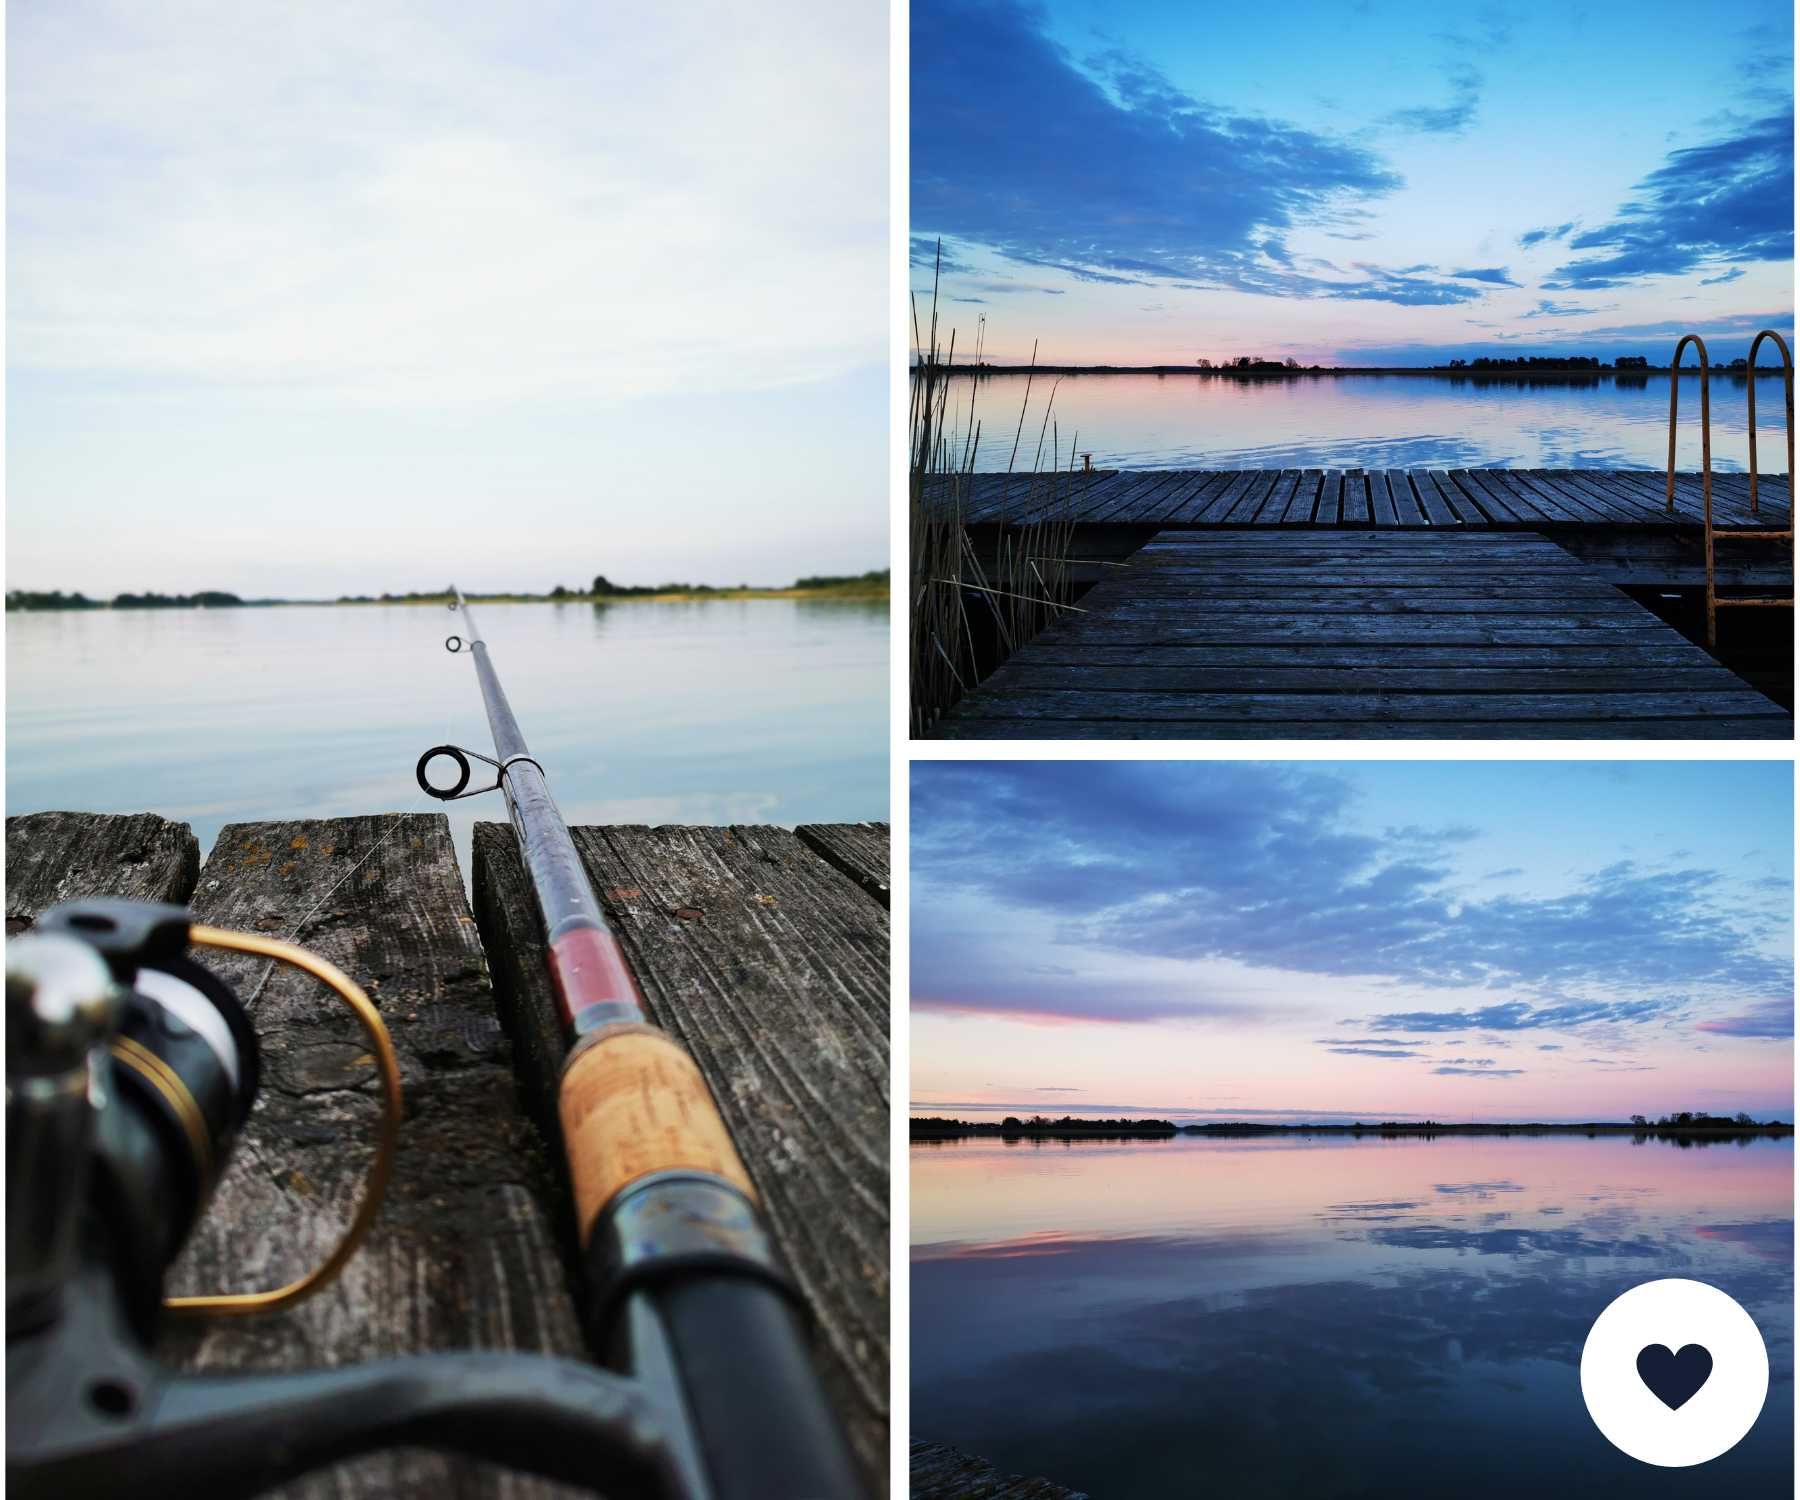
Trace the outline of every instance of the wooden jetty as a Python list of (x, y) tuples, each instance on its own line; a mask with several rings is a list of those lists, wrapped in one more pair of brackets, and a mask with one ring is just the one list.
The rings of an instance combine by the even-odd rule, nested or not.
[[(1058, 520), (1078, 525), (1147, 525), (1159, 528), (1227, 526), (1469, 530), (1631, 526), (1659, 530), (1695, 529), (1703, 523), (1702, 475), (1678, 472), (1673, 512), (1666, 508), (1666, 476), (1659, 470), (1385, 469), (1096, 470), (1059, 476), (1053, 486), (1043, 474), (974, 473), (962, 519), (969, 524), (1017, 524), (1055, 514)], [(1714, 522), (1717, 527), (1750, 528), (1786, 517), (1789, 497), (1786, 475), (1761, 477), (1758, 516), (1750, 513), (1748, 475), (1715, 472), (1712, 478)]]
[(913, 1439), (910, 1444), (910, 1500), (1089, 1500), (1085, 1494), (1059, 1486), (1047, 1480), (1004, 1473), (980, 1459), (947, 1446)]
[[(1699, 476), (1678, 475), (1674, 513), (1664, 509), (1664, 475), (1629, 471), (1395, 470), (1102, 471), (1062, 476), (1056, 489), (1041, 476), (972, 475), (964, 517), (978, 555), (1011, 527), (1051, 519), (1069, 527), (1075, 580), (1094, 585), (1068, 614), (1018, 649), (942, 717), (937, 738), (1791, 738), (1793, 716), (1620, 588), (1687, 589), (1705, 583)], [(1747, 477), (1714, 474), (1714, 538), (1786, 522), (1786, 476), (1762, 481), (1759, 518), (1749, 512)], [(1792, 589), (1792, 547), (1764, 540), (1718, 546), (1721, 584)]]
[[(192, 1369), (288, 1369), (474, 1345), (580, 1355), (573, 1227), (553, 1131), (548, 1048), (555, 1039), (534, 914), (510, 825), (476, 825), (472, 910), (442, 814), (229, 824), (204, 862), (187, 826), (148, 815), (45, 813), (7, 819), (7, 928), (18, 932), (55, 902), (100, 893), (188, 903), (205, 922), (298, 940), (346, 970), (382, 1010), (401, 1060), (407, 1109), (393, 1179), (370, 1238), (334, 1284), (292, 1312), (228, 1320), (169, 1320), (159, 1357)], [(888, 1473), (888, 844), (885, 824), (800, 827), (614, 827), (573, 829), (583, 860), (657, 1019), (689, 1046), (719, 1101), (817, 1324), (816, 1355), (872, 1491), (885, 1493)], [(172, 1294), (277, 1286), (319, 1262), (346, 1224), (371, 1154), (376, 1103), (371, 1062), (352, 1017), (306, 978), (253, 959), (208, 955), (251, 1006), (263, 1044), (264, 1088), (226, 1177), (169, 1278)], [(292, 1500), (446, 1495), (541, 1500), (580, 1492), (460, 1458), (401, 1448), (337, 1465), (279, 1491)]]

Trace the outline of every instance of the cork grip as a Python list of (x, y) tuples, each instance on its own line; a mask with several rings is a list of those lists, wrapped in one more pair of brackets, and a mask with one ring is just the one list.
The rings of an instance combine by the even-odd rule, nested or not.
[(584, 1246), (601, 1211), (620, 1190), (644, 1176), (665, 1171), (701, 1171), (721, 1176), (755, 1200), (754, 1189), (696, 1064), (675, 1041), (653, 1028), (633, 1026), (603, 1034), (571, 1061), (561, 1081), (558, 1105), (581, 1239)]

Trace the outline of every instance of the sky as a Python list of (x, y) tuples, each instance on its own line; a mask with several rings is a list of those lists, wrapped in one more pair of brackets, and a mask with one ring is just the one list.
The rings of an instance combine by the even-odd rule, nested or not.
[(1793, 779), (1791, 762), (921, 762), (912, 765), (911, 1109), (922, 1114), (1138, 1112), (1187, 1120), (1617, 1120), (1688, 1110), (1793, 1119)]
[(883, 566), (887, 548), (888, 96), (886, 0), (793, 0), (753, 10), (718, 0), (679, 6), (209, 3), (22, 0), (7, 7), (7, 587), (312, 595), (433, 588), (541, 589), (590, 581), (762, 583)]
[(1435, 0), (1301, 0), (1275, 8), (1162, 0), (915, 0), (911, 7), (911, 234), (914, 290), (928, 299), (940, 240), (943, 258), (940, 315), (999, 362), (1028, 358), (1035, 339), (1043, 363), (1186, 363), (1248, 354), (1326, 364), (1406, 364), (1535, 353), (1643, 354), (1665, 362), (1681, 330), (1702, 330), (1715, 357), (1742, 356), (1757, 329), (1793, 330), (1793, 14), (1789, 0), (1716, 7), (1669, 0), (1443, 6)]

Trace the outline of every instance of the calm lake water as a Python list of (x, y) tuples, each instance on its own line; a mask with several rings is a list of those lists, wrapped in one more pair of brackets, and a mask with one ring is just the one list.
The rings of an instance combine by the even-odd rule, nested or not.
[[(423, 750), (448, 741), (491, 754), (492, 744), (470, 658), (443, 649), (459, 618), (440, 606), (291, 607), (241, 609), (14, 613), (6, 617), (6, 810), (150, 811), (192, 823), (204, 854), (226, 821), (447, 810), (466, 879), (473, 822), (507, 817), (498, 794), (443, 805), (422, 799), (412, 773)], [(477, 605), (477, 616), (512, 705), (569, 822), (689, 823), (846, 821), (887, 818), (887, 604), (776, 600), (675, 603)]]
[[(1327, 376), (1265, 379), (1138, 375), (1082, 375), (1056, 383), (1053, 410), (1062, 465), (1068, 464), (1072, 440), (1099, 467), (1612, 467), (1663, 469), (1667, 461), (1669, 376), (1525, 382), (1410, 376)], [(1007, 470), (1027, 384), (1021, 375), (982, 379), (974, 412), (982, 430), (977, 470)], [(1747, 381), (1720, 376), (1712, 382), (1713, 462), (1719, 471), (1747, 469)], [(1777, 377), (1757, 378), (1759, 472), (1786, 473), (1783, 382)], [(1699, 380), (1682, 377), (1678, 468), (1700, 468)], [(1054, 376), (1034, 379), (1016, 467), (1031, 468)], [(951, 393), (966, 429), (972, 376), (956, 382)]]
[[(1105, 1500), (1127, 1497), (1386, 1497), (1791, 1495), (1793, 1455), (1793, 1143), (1762, 1140), (1685, 1149), (1656, 1141), (1561, 1136), (1375, 1140), (1339, 1138), (1004, 1143), (993, 1138), (912, 1147), (912, 1433), (971, 1451), (1009, 1471), (1047, 1477)], [(1734, 1296), (1760, 1325), (1773, 1380), (1759, 1423), (1732, 1452), (1696, 1470), (1655, 1470), (1612, 1449), (1587, 1417), (1577, 1381), (1580, 1352), (1592, 1319), (1629, 1286), (1666, 1275), (1705, 1280)]]

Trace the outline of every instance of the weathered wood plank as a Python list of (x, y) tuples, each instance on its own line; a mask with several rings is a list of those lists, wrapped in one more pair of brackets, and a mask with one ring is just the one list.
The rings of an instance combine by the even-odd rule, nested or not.
[[(1326, 484), (1319, 470), (1244, 469), (1228, 471), (1156, 469), (1104, 470), (1057, 476), (1054, 491), (1043, 474), (976, 474), (969, 481), (965, 519), (973, 524), (1020, 524), (1059, 513), (1082, 523), (1172, 526), (1305, 525), (1325, 529), (1373, 526), (1387, 529), (1435, 526), (1551, 528), (1601, 526), (1637, 526), (1687, 532), (1701, 525), (1702, 477), (1693, 471), (1677, 472), (1675, 510), (1663, 507), (1665, 475), (1655, 470), (1412, 469), (1337, 470)], [(1746, 474), (1718, 471), (1713, 475), (1714, 521), (1721, 528), (1752, 527)], [(1348, 476), (1358, 476), (1370, 499), (1369, 519), (1364, 521), (1359, 491), (1343, 487)], [(1785, 500), (1785, 478), (1771, 474), (1764, 488)], [(927, 496), (951, 493), (941, 481)]]
[(1341, 504), (1344, 485), (1344, 476), (1342, 470), (1329, 470), (1324, 473), (1322, 487), (1315, 515), (1315, 523), (1322, 526), (1337, 526), (1342, 518)]
[(1374, 724), (1418, 719), (1484, 721), (1491, 726), (1542, 719), (1608, 721), (1618, 730), (1642, 719), (1787, 719), (1778, 706), (1746, 686), (1736, 690), (1596, 693), (1571, 680), (1567, 690), (1556, 693), (1384, 693), (1345, 691), (1332, 693), (1184, 692), (1060, 690), (1056, 689), (998, 690), (982, 694), (981, 711), (987, 718), (1018, 717), (1042, 721), (1115, 717), (1136, 720), (1254, 721), (1274, 726), (1295, 722), (1352, 722)]
[[(1534, 735), (1542, 722), (1583, 725), (1580, 736), (1659, 734), (1666, 723), (1754, 725), (1755, 736), (1792, 734), (1792, 716), (1553, 542), (1529, 531), (1475, 531), (1452, 521), (1420, 530), (1163, 531), (1138, 551), (1128, 572), (1100, 581), (1083, 599), (1083, 613), (1052, 626), (1012, 656), (945, 718), (942, 734), (957, 739), (1014, 719), (1033, 723), (1035, 737), (1100, 733), (1081, 726), (1116, 723), (1120, 737), (1160, 733), (1146, 725), (1179, 724), (1190, 737), (1237, 734), (1231, 725), (1260, 724), (1273, 737), (1319, 733), (1412, 735), (1415, 723), (1480, 725), (1495, 736)], [(1471, 474), (1471, 486), (1501, 514), (1510, 503), (1487, 479)]]
[[(887, 1466), (889, 1161), (888, 914), (878, 903), (786, 829), (606, 827), (573, 829), (576, 846), (656, 1020), (687, 1046), (704, 1072), (757, 1187), (774, 1233), (816, 1317), (822, 1371), (871, 1486), (884, 1488)], [(477, 909), (532, 1110), (554, 1141), (553, 1090), (561, 1052), (538, 921), (510, 825), (482, 823), (474, 831), (474, 879)]]
[(1261, 471), (1232, 508), (1222, 520), (1229, 525), (1240, 525), (1253, 524), (1256, 516), (1275, 488), (1280, 475), (1279, 471)]
[(25, 929), (49, 908), (67, 900), (100, 895), (159, 902), (185, 902), (194, 890), (200, 864), (197, 840), (188, 826), (151, 814), (102, 814), (53, 811), (6, 818), (6, 930), (9, 935)]
[[(1547, 693), (1567, 690), (1573, 678), (1567, 663), (1552, 661), (1536, 666), (1444, 667), (1383, 664), (1353, 669), (1331, 664), (1313, 665), (1303, 653), (1289, 653), (1290, 663), (1274, 666), (1180, 664), (1168, 661), (1116, 666), (1041, 662), (1004, 664), (987, 682), (993, 690), (1066, 690), (1090, 692), (1231, 693), (1339, 693), (1352, 689), (1364, 693), (1426, 692), (1475, 693)], [(1717, 686), (1716, 673), (1708, 667), (1663, 667), (1650, 674), (1635, 666), (1607, 668), (1584, 664), (1577, 680), (1583, 692), (1705, 691)]]
[(1450, 479), (1496, 524), (1510, 524), (1540, 525), (1554, 518), (1546, 517), (1538, 507), (1525, 507), (1492, 483), (1483, 470), (1454, 470), (1449, 473)]
[(1183, 507), (1189, 497), (1202, 488), (1214, 477), (1203, 471), (1188, 473), (1175, 473), (1172, 484), (1158, 489), (1153, 495), (1135, 502), (1113, 513), (1107, 519), (1115, 524), (1130, 523), (1140, 515), (1152, 516), (1160, 524), (1162, 518), (1175, 514)]
[(1198, 485), (1190, 487), (1175, 503), (1166, 517), (1153, 518), (1139, 514), (1136, 518), (1165, 521), (1169, 524), (1188, 524), (1193, 522), (1209, 508), (1212, 503), (1235, 479), (1235, 475), (1228, 472), (1207, 473)]
[(1260, 526), (1271, 526), (1284, 524), (1288, 509), (1302, 480), (1302, 475), (1299, 470), (1285, 469), (1279, 472), (1278, 480), (1266, 503), (1258, 512), (1254, 523)]
[(1397, 491), (1404, 493), (1406, 478), (1403, 470), (1384, 470), (1373, 471), (1371, 475), (1372, 520), (1375, 527), (1383, 529), (1391, 529), (1399, 525), (1399, 517), (1395, 496)]
[(1219, 524), (1235, 505), (1237, 501), (1256, 479), (1258, 473), (1253, 470), (1236, 471), (1228, 484), (1210, 494), (1205, 505), (1196, 516), (1196, 521), (1202, 524)]
[(1079, 507), (1082, 521), (1089, 524), (1105, 522), (1134, 505), (1140, 500), (1168, 489), (1183, 477), (1178, 472), (1154, 471), (1135, 473), (1108, 488), (1103, 498), (1084, 500)]
[[(937, 737), (961, 740), (1080, 740), (1161, 739), (1196, 741), (1235, 739), (1347, 739), (1370, 733), (1385, 739), (1485, 739), (1552, 740), (1613, 737), (1621, 730), (1589, 719), (1545, 720), (1515, 723), (1498, 732), (1492, 720), (1390, 722), (1361, 725), (1353, 721), (1299, 722), (1283, 723), (1276, 732), (1264, 721), (1137, 721), (1118, 719), (1049, 721), (961, 716), (943, 723)], [(1792, 721), (1765, 719), (1720, 719), (1645, 719), (1631, 722), (1630, 739), (1791, 740)]]
[(1283, 526), (1309, 526), (1313, 523), (1323, 478), (1322, 471), (1314, 469), (1302, 470), (1300, 480), (1288, 502), (1282, 520)]
[(795, 829), (795, 836), (883, 906), (889, 906), (890, 829), (886, 823), (865, 822), (856, 824), (802, 825)]
[(1435, 527), (1457, 527), (1463, 524), (1461, 515), (1448, 501), (1431, 475), (1427, 473), (1420, 475), (1416, 502), (1423, 511), (1428, 521)]
[(1436, 489), (1440, 498), (1465, 527), (1484, 527), (1491, 524), (1479, 507), (1457, 488), (1443, 469), (1418, 470), (1413, 476), (1418, 491), (1423, 496), (1428, 485)]
[(946, 1446), (913, 1439), (910, 1443), (909, 1479), (911, 1500), (1089, 1500), (1085, 1493), (1073, 1491), (1044, 1480), (1003, 1473), (983, 1460)]
[[(1291, 666), (1364, 670), (1392, 665), (1396, 657), (1384, 644), (1316, 644), (1297, 649), (1290, 644), (1252, 644), (1228, 642), (1159, 647), (1153, 662), (1159, 665), (1261, 668)], [(1456, 668), (1549, 667), (1566, 656), (1562, 646), (1464, 646), (1428, 642), (1411, 645), (1399, 660), (1404, 666)], [(1598, 639), (1582, 649), (1583, 668), (1606, 670), (1642, 667), (1659, 669), (1703, 669), (1714, 665), (1700, 648), (1673, 634), (1667, 642), (1651, 643), (1632, 638)], [(1074, 649), (1051, 642), (1028, 657), (1016, 656), (996, 670), (995, 676), (1022, 669), (1022, 664), (1131, 667), (1146, 663), (1146, 654), (1139, 646), (1095, 645)]]

